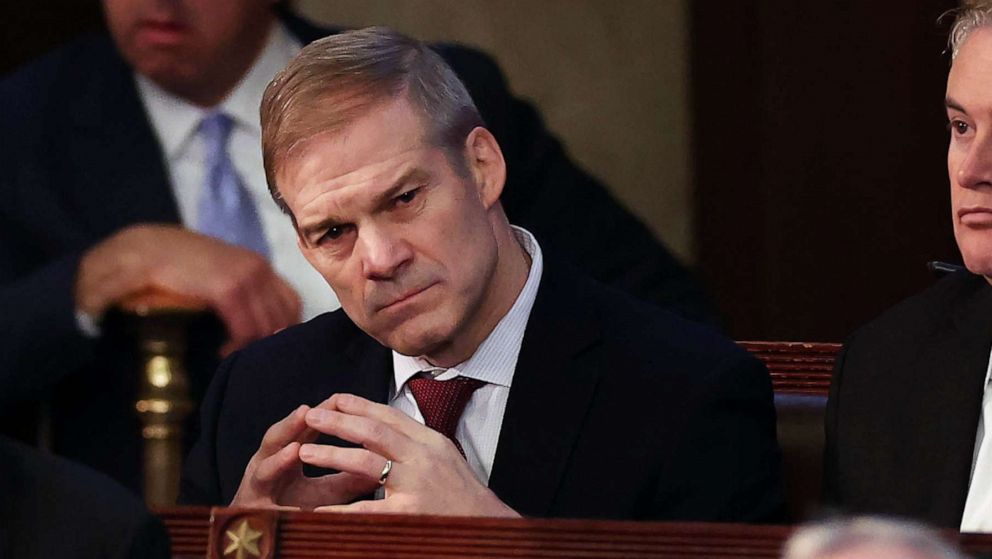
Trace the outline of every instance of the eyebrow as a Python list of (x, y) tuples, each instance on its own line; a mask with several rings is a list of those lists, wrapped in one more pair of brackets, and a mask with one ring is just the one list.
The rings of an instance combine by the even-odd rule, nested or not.
[[(430, 173), (418, 167), (416, 167), (407, 171), (388, 188), (373, 198), (373, 207), (378, 210), (385, 206), (405, 188), (412, 182), (425, 181), (430, 178)], [(312, 224), (307, 225), (299, 229), (301, 235), (308, 245), (312, 244), (311, 237), (340, 224), (340, 223), (335, 217), (331, 216), (327, 218)]]
[(385, 205), (399, 194), (411, 183), (416, 182), (426, 181), (431, 177), (430, 173), (423, 169), (418, 167), (414, 167), (405, 172), (400, 178), (394, 181), (393, 185), (378, 195), (374, 199), (374, 207), (378, 209)]
[(967, 112), (960, 103), (949, 97), (947, 97), (944, 104), (946, 109), (947, 108), (951, 109), (967, 114)]

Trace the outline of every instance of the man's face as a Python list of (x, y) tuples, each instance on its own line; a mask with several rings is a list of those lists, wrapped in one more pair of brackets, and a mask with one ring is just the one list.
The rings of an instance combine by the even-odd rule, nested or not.
[(950, 136), (947, 161), (951, 195), (952, 219), (956, 240), (967, 268), (974, 273), (992, 277), (992, 27), (975, 30), (961, 48), (952, 65), (947, 84), (946, 99)]
[(234, 85), (255, 58), (272, 22), (271, 0), (104, 0), (104, 10), (109, 28), (121, 53), (132, 67), (170, 92), (202, 104), (214, 103)]
[(493, 312), (490, 294), (498, 258), (493, 219), (499, 192), (484, 186), (492, 181), (469, 160), (467, 177), (456, 172), (443, 150), (426, 142), (423, 121), (404, 97), (379, 103), (340, 132), (313, 138), (284, 164), (276, 176), (280, 192), (296, 221), (301, 251), (334, 290), (346, 313), (358, 326), (381, 343), (406, 355), (433, 355), (450, 347), (457, 336), (463, 335)]

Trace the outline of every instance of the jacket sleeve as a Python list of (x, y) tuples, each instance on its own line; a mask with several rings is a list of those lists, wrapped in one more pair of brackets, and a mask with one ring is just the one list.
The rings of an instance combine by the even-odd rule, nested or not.
[(707, 389), (708, 396), (687, 421), (691, 427), (685, 434), (679, 455), (678, 464), (665, 484), (672, 492), (658, 496), (665, 505), (667, 516), (686, 520), (721, 522), (782, 523), (786, 516), (785, 499), (782, 477), (781, 454), (776, 435), (776, 416), (770, 377), (764, 365), (750, 356), (739, 355), (725, 362)]
[(0, 224), (0, 409), (21, 402), (37, 400), (64, 377), (77, 370), (93, 358), (95, 343), (80, 332), (76, 323), (73, 290), (80, 253), (70, 253), (25, 272), (16, 235), (8, 235), (5, 227)]
[(454, 45), (438, 45), (437, 49), (462, 79), (476, 103), (487, 125), (499, 142), (507, 163), (508, 177), (501, 200), (510, 221), (531, 231), (548, 251), (568, 261), (595, 278), (643, 299), (657, 303), (690, 319), (714, 323), (716, 316), (702, 289), (692, 276), (635, 216), (621, 206), (603, 185), (571, 160), (560, 143), (547, 129), (534, 107), (512, 95), (498, 66), (491, 58), (478, 51)]

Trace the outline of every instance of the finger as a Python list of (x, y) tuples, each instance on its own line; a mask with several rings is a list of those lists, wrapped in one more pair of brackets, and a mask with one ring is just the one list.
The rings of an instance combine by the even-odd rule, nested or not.
[(270, 300), (271, 295), (261, 286), (251, 283), (246, 283), (238, 288), (237, 292), (238, 296), (233, 302), (243, 308), (249, 315), (250, 328), (245, 331), (246, 343), (271, 334), (276, 330), (278, 321), (276, 316), (278, 311), (272, 308), (273, 304)]
[(265, 458), (281, 450), (290, 443), (295, 441), (307, 435), (306, 413), (312, 408), (305, 405), (301, 405), (283, 419), (270, 426), (264, 435), (256, 455)]
[(260, 461), (253, 474), (255, 481), (262, 484), (269, 484), (279, 480), (283, 475), (299, 466), (299, 443), (293, 441), (277, 452)]
[(275, 329), (274, 323), (268, 316), (262, 299), (265, 290), (261, 287), (269, 283), (261, 280), (268, 274), (272, 274), (267, 262), (252, 253), (249, 259), (243, 260), (242, 265), (233, 267), (228, 277), (212, 282), (209, 286), (208, 300), (227, 327), (231, 344), (243, 345), (260, 337), (271, 334)]
[(384, 404), (380, 404), (352, 394), (340, 393), (333, 396), (319, 406), (338, 411), (349, 415), (362, 417), (386, 424), (400, 433), (418, 442), (427, 443), (436, 439), (438, 433), (415, 420), (401, 411)]
[(226, 292), (223, 296), (210, 295), (210, 304), (225, 325), (228, 333), (229, 340), (222, 349), (222, 354), (226, 355), (232, 351), (239, 349), (256, 337), (254, 333), (259, 329), (252, 307), (239, 301), (237, 297), (230, 294), (231, 292)]
[(260, 288), (253, 287), (248, 289), (248, 297), (247, 302), (254, 317), (258, 330), (251, 333), (252, 340), (270, 335), (284, 326), (278, 301), (273, 292)]
[(261, 303), (265, 310), (267, 334), (272, 334), (289, 326), (299, 323), (301, 319), (301, 303), (299, 295), (286, 281), (271, 269), (267, 274), (268, 278), (257, 291)]
[(258, 281), (240, 288), (240, 296), (232, 298), (237, 300), (237, 307), (230, 310), (227, 316), (231, 316), (229, 331), (231, 338), (228, 350), (236, 349), (252, 341), (275, 333), (291, 325), (299, 323), (301, 315), (301, 307), (299, 296), (278, 276), (271, 269), (264, 272), (266, 281)]
[(358, 444), (386, 458), (398, 461), (402, 461), (412, 456), (416, 449), (415, 443), (408, 437), (397, 431), (385, 423), (370, 419), (321, 408), (313, 408), (306, 413), (306, 422), (309, 427), (323, 433), (333, 435), (345, 440)]
[(332, 513), (364, 513), (368, 514), (385, 513), (390, 512), (390, 504), (386, 498), (381, 500), (369, 500), (359, 501), (345, 505), (335, 505), (318, 507), (314, 509), (315, 512)]
[(352, 474), (347, 472), (342, 472), (308, 479), (304, 487), (313, 495), (318, 495), (322, 499), (320, 503), (315, 502), (313, 506), (323, 506), (334, 504), (347, 503), (360, 496), (373, 493), (379, 486), (377, 479), (373, 480), (365, 476)]
[(243, 343), (239, 341), (229, 340), (218, 350), (218, 353), (221, 358), (226, 358), (234, 352), (241, 348), (243, 345)]
[(291, 325), (299, 323), (302, 317), (302, 304), (301, 299), (297, 292), (285, 281), (281, 278), (277, 277), (273, 290), (275, 298), (278, 304), (278, 310), (276, 314), (277, 322), (277, 329), (285, 328)]
[(304, 444), (300, 446), (299, 455), (300, 460), (308, 464), (350, 473), (374, 480), (377, 482), (386, 463), (385, 458), (368, 450), (359, 448), (345, 448), (326, 445)]

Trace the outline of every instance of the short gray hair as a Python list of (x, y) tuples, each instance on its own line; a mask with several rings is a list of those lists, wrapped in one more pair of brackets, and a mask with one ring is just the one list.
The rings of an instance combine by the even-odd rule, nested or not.
[(817, 559), (866, 546), (890, 546), (897, 549), (908, 549), (931, 559), (964, 559), (968, 557), (940, 538), (937, 533), (921, 524), (908, 521), (874, 517), (857, 517), (852, 519), (831, 521), (801, 526), (785, 544), (783, 559)]
[(948, 39), (948, 48), (951, 53), (952, 60), (956, 58), (961, 47), (970, 35), (977, 29), (992, 25), (992, 0), (965, 0), (960, 8), (946, 13), (942, 18), (951, 14), (954, 18)]
[(276, 177), (286, 158), (296, 148), (317, 135), (339, 131), (377, 104), (404, 95), (424, 119), (429, 142), (446, 150), (450, 160), (459, 172), (468, 172), (461, 149), (468, 134), (476, 127), (485, 125), (476, 106), (464, 85), (443, 59), (424, 43), (384, 27), (370, 27), (332, 35), (309, 44), (273, 79), (264, 92), (260, 110), (261, 115), (263, 160), (270, 194), (283, 211), (290, 213), (277, 188)]

